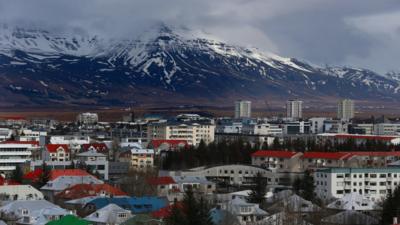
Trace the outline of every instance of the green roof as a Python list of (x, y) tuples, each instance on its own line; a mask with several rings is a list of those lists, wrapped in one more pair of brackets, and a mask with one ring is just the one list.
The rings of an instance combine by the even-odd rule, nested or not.
[(49, 222), (45, 225), (90, 225), (93, 223), (89, 223), (91, 222), (79, 218), (73, 215), (67, 215), (61, 218), (61, 219)]

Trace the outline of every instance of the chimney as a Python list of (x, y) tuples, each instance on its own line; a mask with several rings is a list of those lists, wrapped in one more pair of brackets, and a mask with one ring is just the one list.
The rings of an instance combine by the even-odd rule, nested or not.
[(398, 218), (397, 217), (393, 217), (393, 225), (399, 224), (398, 223)]

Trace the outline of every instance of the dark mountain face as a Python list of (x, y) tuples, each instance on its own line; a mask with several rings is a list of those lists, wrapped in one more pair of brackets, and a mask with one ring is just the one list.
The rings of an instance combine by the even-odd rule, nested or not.
[(399, 81), (390, 76), (382, 76), (368, 70), (335, 67), (321, 68), (293, 59), (280, 57), (272, 54), (264, 53), (258, 50), (229, 45), (209, 38), (201, 37), (184, 32), (175, 32), (165, 27), (145, 37), (129, 40), (109, 40), (79, 35), (57, 36), (45, 31), (19, 29), (4, 27), (0, 37), (0, 106), (33, 106), (78, 105), (108, 106), (146, 104), (167, 104), (184, 103), (213, 105), (237, 98), (264, 99), (277, 99), (298, 98), (322, 101), (327, 98), (341, 98), (345, 97), (363, 100), (397, 102)]

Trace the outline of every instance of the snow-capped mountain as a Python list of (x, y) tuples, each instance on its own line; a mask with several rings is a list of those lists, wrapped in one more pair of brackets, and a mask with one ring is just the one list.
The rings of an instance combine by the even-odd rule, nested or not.
[(332, 67), (324, 68), (308, 64), (295, 59), (282, 57), (253, 48), (248, 48), (227, 44), (202, 32), (196, 32), (185, 29), (171, 29), (164, 26), (128, 39), (115, 39), (74, 32), (66, 34), (57, 34), (38, 29), (30, 30), (2, 25), (0, 35), (0, 77), (3, 81), (0, 85), (0, 105), (40, 105), (59, 104), (80, 105), (84, 104), (95, 105), (129, 105), (137, 103), (153, 104), (178, 102), (187, 103), (202, 101), (210, 104), (236, 98), (264, 99), (309, 98), (321, 101), (326, 98), (351, 97), (349, 98), (394, 101), (398, 98), (399, 81), (389, 76), (382, 76), (369, 70), (350, 68)]

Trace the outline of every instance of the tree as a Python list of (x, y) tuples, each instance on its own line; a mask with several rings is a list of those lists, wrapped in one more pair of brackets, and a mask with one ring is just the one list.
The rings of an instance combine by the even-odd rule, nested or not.
[(273, 149), (278, 150), (276, 149), (280, 149), (282, 147), (280, 141), (278, 137), (275, 137), (273, 141)]
[(267, 180), (262, 176), (261, 172), (259, 172), (255, 175), (254, 180), (254, 184), (251, 189), (251, 193), (249, 195), (247, 200), (251, 203), (255, 203), (260, 204), (264, 203), (266, 192)]
[(43, 163), (42, 166), (42, 172), (39, 177), (38, 181), (36, 182), (36, 186), (40, 188), (41, 187), (45, 185), (50, 179), (50, 171), (47, 165), (45, 164), (47, 163)]
[(168, 217), (165, 218), (165, 225), (177, 225), (186, 224), (188, 223), (184, 220), (186, 219), (184, 214), (182, 213), (181, 209), (178, 204), (176, 199), (175, 199), (171, 209), (171, 211)]
[(381, 224), (383, 225), (387, 225), (392, 224), (392, 221), (394, 217), (398, 217), (400, 214), (400, 186), (399, 186), (391, 193), (390, 191), (383, 203), (382, 209), (381, 220)]
[(314, 192), (315, 190), (314, 179), (312, 175), (309, 170), (306, 170), (302, 182), (302, 197), (307, 200), (309, 201), (313, 201), (315, 200), (315, 196)]
[(22, 183), (23, 173), (21, 167), (17, 165), (15, 169), (12, 173), (12, 175), (11, 179), (19, 183)]

